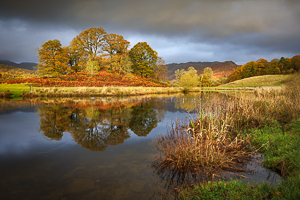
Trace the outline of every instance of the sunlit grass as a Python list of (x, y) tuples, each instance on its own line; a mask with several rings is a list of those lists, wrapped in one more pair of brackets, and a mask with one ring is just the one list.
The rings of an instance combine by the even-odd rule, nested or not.
[(286, 81), (290, 80), (289, 79), (293, 78), (294, 75), (262, 75), (264, 76), (259, 76), (251, 77), (239, 80), (229, 83), (220, 86), (217, 88), (228, 87), (253, 87), (272, 86), (279, 86)]
[(8, 89), (12, 94), (13, 96), (17, 96), (21, 95), (23, 91), (31, 92), (30, 91), (30, 86), (29, 86), (26, 84), (0, 84), (0, 93), (5, 93)]
[[(235, 108), (234, 112), (228, 112), (228, 117), (233, 120), (228, 121), (228, 126), (232, 128), (230, 132), (246, 134), (251, 136), (251, 148), (255, 147), (259, 151), (265, 154), (265, 159), (263, 163), (266, 167), (279, 171), (281, 175), (285, 177), (283, 183), (276, 186), (272, 186), (268, 184), (245, 183), (238, 181), (223, 182), (225, 181), (203, 183), (195, 186), (192, 188), (183, 190), (180, 194), (180, 199), (300, 199), (300, 193), (298, 189), (300, 186), (300, 179), (299, 172), (300, 160), (299, 135), (300, 125), (299, 121), (300, 113), (300, 75), (296, 74), (289, 80), (285, 80), (282, 87), (275, 89), (271, 87), (266, 89), (255, 90), (253, 94), (249, 96), (242, 94), (235, 96), (236, 100), (233, 104)], [(219, 154), (216, 150), (214, 154)], [(218, 113), (215, 117), (219, 117)]]

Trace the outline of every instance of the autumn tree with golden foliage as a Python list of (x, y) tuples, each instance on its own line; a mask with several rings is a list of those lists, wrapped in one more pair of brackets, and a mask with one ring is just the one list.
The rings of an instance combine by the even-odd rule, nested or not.
[(69, 51), (73, 53), (72, 57), (78, 57), (77, 63), (74, 65), (78, 65), (78, 71), (83, 71), (86, 67), (87, 61), (99, 61), (101, 59), (105, 45), (105, 38), (107, 33), (106, 32), (102, 27), (94, 27), (83, 31), (72, 40), (70, 44), (71, 51)]
[(61, 75), (65, 73), (68, 73), (72, 71), (68, 66), (68, 57), (67, 53), (64, 48), (63, 49), (59, 40), (55, 39), (56, 40), (50, 40), (44, 43), (41, 47), (37, 49), (39, 57), (38, 72), (40, 75), (45, 76), (53, 76), (55, 77)]
[(166, 64), (165, 63), (164, 59), (162, 57), (158, 57), (157, 66), (154, 70), (155, 78), (159, 81), (165, 81), (167, 77), (167, 73), (168, 69)]

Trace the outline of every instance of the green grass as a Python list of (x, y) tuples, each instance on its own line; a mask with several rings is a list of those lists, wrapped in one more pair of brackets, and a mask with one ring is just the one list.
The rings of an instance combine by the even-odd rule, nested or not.
[[(18, 97), (22, 97), (23, 92), (26, 92), (26, 97), (37, 97), (41, 95), (46, 96), (53, 96), (58, 97), (71, 94), (70, 95), (74, 96), (78, 95), (93, 96), (119, 96), (134, 95), (157, 94), (162, 94), (181, 93), (183, 88), (167, 87), (111, 87), (113, 86), (107, 87), (32, 87), (32, 94), (29, 94), (30, 90), (29, 86), (25, 84), (0, 84), (0, 92), (6, 92), (8, 89), (12, 93), (11, 97), (15, 98)], [(201, 92), (197, 87), (191, 91), (194, 92)]]
[(14, 96), (18, 96), (21, 95), (23, 91), (31, 92), (30, 91), (30, 87), (26, 84), (0, 84), (0, 92), (6, 92), (8, 90), (13, 94), (13, 98)]
[(229, 83), (220, 86), (217, 88), (222, 88), (243, 87), (253, 87), (272, 86), (279, 86), (283, 83), (293, 78), (293, 75), (264, 75), (262, 76), (257, 76), (243, 79), (239, 80)]
[(180, 193), (180, 199), (188, 200), (211, 199), (300, 199), (300, 142), (300, 120), (288, 124), (286, 134), (283, 135), (278, 123), (271, 127), (265, 127), (261, 129), (253, 129), (248, 132), (253, 134), (252, 142), (257, 147), (264, 145), (260, 150), (265, 156), (264, 165), (272, 169), (279, 171), (283, 174), (288, 175), (284, 180), (283, 183), (276, 186), (272, 186), (266, 183), (262, 184), (251, 184), (235, 180), (227, 182), (222, 181), (218, 182), (209, 182), (205, 184), (196, 186), (189, 190), (185, 190)]
[(260, 146), (264, 145), (260, 151), (267, 157), (264, 161), (264, 165), (269, 168), (279, 171), (284, 175), (288, 173), (291, 173), (295, 171), (300, 171), (300, 121), (296, 121), (286, 125), (287, 132), (284, 135), (282, 132), (279, 124), (276, 124), (272, 127), (265, 127), (261, 130), (257, 129), (252, 130), (251, 132), (253, 136), (252, 143), (256, 146)]

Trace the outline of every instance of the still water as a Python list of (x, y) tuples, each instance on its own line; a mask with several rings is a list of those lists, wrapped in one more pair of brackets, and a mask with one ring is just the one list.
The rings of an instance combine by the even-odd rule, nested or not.
[(18, 101), (0, 101), (0, 184), (2, 199), (149, 199), (159, 198), (161, 194), (170, 192), (168, 178), (160, 176), (155, 169), (151, 168), (151, 162), (159, 155), (153, 143), (156, 135), (166, 133), (166, 126), (176, 119), (192, 118), (195, 114), (195, 109), (200, 99), (215, 98), (224, 98), (219, 94), (210, 94), (205, 96), (193, 95), (172, 95), (114, 98), (76, 99), (53, 99)]

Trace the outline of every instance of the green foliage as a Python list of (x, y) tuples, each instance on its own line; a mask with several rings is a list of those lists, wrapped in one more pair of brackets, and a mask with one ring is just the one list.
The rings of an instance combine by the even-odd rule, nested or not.
[(129, 52), (129, 56), (133, 64), (132, 69), (133, 67), (133, 73), (137, 74), (143, 77), (153, 77), (154, 75), (154, 69), (155, 69), (157, 65), (156, 64), (158, 59), (157, 52), (152, 49), (146, 42), (138, 42)]
[(265, 127), (262, 129), (258, 129), (250, 130), (253, 136), (252, 141), (256, 146), (261, 146), (263, 147), (259, 150), (265, 154), (266, 158), (264, 161), (264, 165), (268, 167), (281, 172), (281, 174), (286, 175), (295, 171), (300, 171), (300, 145), (299, 147), (300, 139), (300, 121), (296, 121), (287, 125), (289, 129), (283, 135), (280, 127), (278, 123), (271, 127)]

